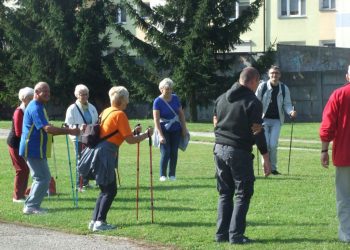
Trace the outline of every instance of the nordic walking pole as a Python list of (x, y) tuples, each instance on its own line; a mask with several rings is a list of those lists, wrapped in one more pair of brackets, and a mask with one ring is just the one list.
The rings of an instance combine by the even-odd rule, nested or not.
[(116, 168), (118, 183), (118, 187), (122, 186), (121, 185), (120, 179), (119, 168), (118, 167)]
[[(139, 195), (139, 160), (140, 148), (140, 144), (138, 141), (137, 146), (137, 160), (136, 169), (137, 173), (136, 188), (136, 218), (138, 222), (138, 211)], [(139, 135), (139, 132), (135, 130), (134, 129), (134, 134), (137, 135)], [(136, 127), (140, 126), (140, 124), (137, 124)]]
[[(67, 151), (68, 161), (69, 165), (70, 177), (71, 185), (72, 195), (73, 205), (75, 205), (75, 198), (74, 189), (73, 178), (72, 171), (71, 160), (69, 146), (68, 135), (66, 135), (66, 139)], [(61, 125), (64, 126), (68, 126), (65, 124)]]
[[(294, 118), (291, 118), (291, 125), (292, 123), (291, 128), (290, 143), (289, 149), (289, 153), (288, 166), (288, 174), (289, 176), (290, 164), (291, 152), (292, 142), (293, 132)], [(294, 105), (293, 107), (293, 112), (294, 110)]]
[(257, 146), (256, 148), (257, 162), (257, 172), (259, 176), (260, 161), (259, 163), (260, 160), (259, 157), (259, 151)]
[[(78, 171), (78, 167), (79, 153), (78, 154), (79, 146), (79, 136), (77, 135), (75, 139), (76, 139), (75, 144), (75, 148), (76, 148), (75, 152), (76, 156), (76, 172), (75, 170), (76, 176), (75, 193), (75, 207), (78, 208), (78, 193), (79, 189), (78, 184), (80, 187), (80, 180)], [(76, 128), (78, 128), (79, 124), (75, 124)]]
[(52, 147), (53, 159), (55, 171), (56, 188), (57, 197), (59, 198), (59, 193), (57, 189), (58, 178), (58, 174), (56, 161), (55, 148), (54, 137), (52, 137)]
[(152, 164), (152, 138), (150, 134), (149, 133), (149, 129), (148, 132), (149, 142), (150, 158), (150, 185), (151, 201), (151, 222), (153, 225), (154, 221), (154, 212), (153, 195), (153, 181)]

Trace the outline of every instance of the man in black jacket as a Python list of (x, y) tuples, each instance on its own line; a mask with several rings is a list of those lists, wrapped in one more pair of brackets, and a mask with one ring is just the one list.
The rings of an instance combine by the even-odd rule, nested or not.
[[(271, 167), (265, 138), (262, 127), (262, 103), (256, 98), (255, 93), (259, 83), (259, 73), (254, 67), (247, 67), (241, 72), (239, 82), (234, 84), (228, 91), (220, 96), (216, 101), (214, 111), (215, 140), (214, 155), (216, 167), (217, 185), (219, 196), (216, 241), (221, 242), (229, 241), (232, 244), (242, 244), (251, 242), (251, 240), (244, 235), (246, 226), (246, 216), (249, 208), (250, 200), (254, 191), (254, 183), (255, 179), (253, 167), (253, 161), (252, 148), (255, 143), (264, 159), (264, 173), (267, 177), (271, 172)], [(232, 201), (235, 195), (235, 203)]]

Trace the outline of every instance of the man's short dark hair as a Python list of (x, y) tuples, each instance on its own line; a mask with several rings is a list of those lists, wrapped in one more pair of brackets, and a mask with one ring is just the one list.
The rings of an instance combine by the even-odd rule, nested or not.
[(247, 83), (253, 79), (257, 78), (255, 77), (260, 77), (260, 75), (258, 71), (253, 67), (245, 67), (240, 74), (240, 82), (243, 83)]

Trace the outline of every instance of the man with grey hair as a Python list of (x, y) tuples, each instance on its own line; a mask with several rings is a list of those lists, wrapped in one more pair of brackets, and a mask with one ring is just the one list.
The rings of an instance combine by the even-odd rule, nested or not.
[(228, 91), (223, 94), (216, 100), (214, 110), (215, 142), (214, 151), (214, 156), (216, 168), (217, 186), (219, 194), (216, 242), (224, 242), (228, 241), (232, 244), (243, 244), (252, 242), (249, 238), (244, 235), (246, 227), (246, 216), (249, 208), (250, 200), (254, 191), (254, 183), (255, 179), (253, 167), (253, 162), (252, 147), (255, 143), (264, 158), (264, 173), (267, 177), (271, 172), (271, 167), (265, 138), (262, 127), (262, 104), (254, 94), (258, 86), (259, 80), (259, 73), (254, 67), (246, 67), (240, 74), (239, 82), (234, 84)]
[(49, 119), (45, 109), (44, 104), (48, 102), (50, 98), (50, 90), (49, 85), (45, 82), (40, 82), (35, 85), (34, 92), (34, 98), (28, 105), (24, 113), (22, 133), (20, 143), (19, 153), (26, 161), (30, 170), (33, 181), (29, 195), (26, 200), (23, 210), (23, 214), (36, 214), (45, 213), (46, 211), (40, 208), (42, 201), (45, 196), (49, 186), (51, 176), (47, 161), (47, 157), (50, 157), (51, 151), (52, 136), (66, 134), (77, 135), (81, 134), (79, 128), (59, 128), (49, 124)]

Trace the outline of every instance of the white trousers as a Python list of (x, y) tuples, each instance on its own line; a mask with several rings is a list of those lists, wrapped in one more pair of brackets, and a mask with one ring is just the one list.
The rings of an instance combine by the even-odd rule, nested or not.
[(336, 167), (336, 177), (335, 181), (336, 189), (336, 200), (337, 214), (339, 222), (339, 227), (338, 232), (339, 236), (339, 240), (345, 242), (350, 242), (350, 166), (348, 167)]

